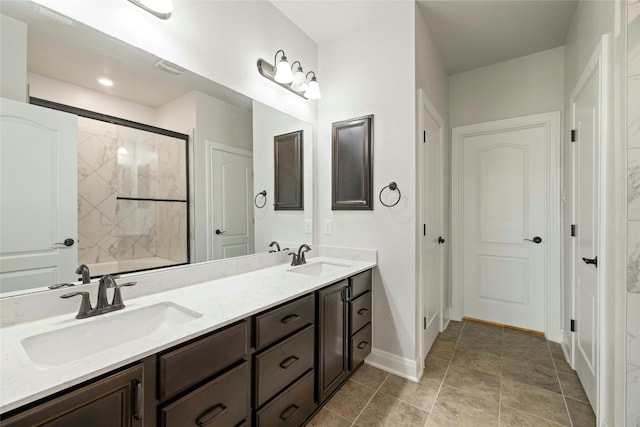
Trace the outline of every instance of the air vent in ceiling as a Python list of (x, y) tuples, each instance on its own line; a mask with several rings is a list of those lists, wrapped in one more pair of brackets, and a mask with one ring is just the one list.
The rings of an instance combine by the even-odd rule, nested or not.
[(172, 74), (177, 75), (184, 73), (186, 70), (183, 68), (173, 63), (163, 59), (159, 59), (154, 65), (156, 67)]

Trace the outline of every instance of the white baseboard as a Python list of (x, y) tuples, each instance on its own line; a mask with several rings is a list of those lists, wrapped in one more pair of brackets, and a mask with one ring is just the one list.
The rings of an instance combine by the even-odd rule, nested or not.
[(372, 351), (366, 359), (365, 363), (372, 366), (409, 380), (414, 382), (418, 382), (422, 375), (422, 364), (415, 360), (411, 360), (379, 349), (373, 348)]

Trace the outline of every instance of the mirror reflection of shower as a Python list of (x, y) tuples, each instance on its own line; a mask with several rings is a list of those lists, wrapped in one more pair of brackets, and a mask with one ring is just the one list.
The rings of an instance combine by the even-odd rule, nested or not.
[(109, 273), (121, 273), (189, 263), (188, 234), (187, 144), (188, 136), (147, 126), (145, 130), (78, 116), (78, 264), (88, 264), (93, 275), (98, 276)]

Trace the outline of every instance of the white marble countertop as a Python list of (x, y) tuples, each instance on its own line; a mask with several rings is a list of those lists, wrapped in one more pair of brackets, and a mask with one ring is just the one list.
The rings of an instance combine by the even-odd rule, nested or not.
[[(284, 264), (131, 299), (127, 299), (127, 288), (122, 289), (126, 309), (82, 320), (75, 319), (75, 312), (0, 328), (0, 413), (6, 412), (120, 367), (245, 318), (373, 267), (377, 264), (369, 261), (324, 257), (315, 257), (308, 260), (308, 264), (324, 261), (349, 266), (338, 272), (317, 277), (286, 271), (293, 267)], [(178, 325), (168, 331), (154, 333), (54, 367), (43, 366), (32, 361), (21, 343), (24, 338), (75, 325), (79, 322), (89, 323), (109, 316), (113, 316), (163, 302), (170, 302), (203, 315)], [(83, 338), (79, 337), (78, 346), (83, 345)]]

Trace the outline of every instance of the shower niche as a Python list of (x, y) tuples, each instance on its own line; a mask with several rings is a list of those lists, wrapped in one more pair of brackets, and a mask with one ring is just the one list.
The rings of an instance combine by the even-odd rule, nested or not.
[(188, 238), (189, 222), (187, 135), (149, 126), (103, 116), (85, 117), (74, 111), (78, 116), (78, 264), (88, 264), (93, 276), (138, 271), (190, 263)]

